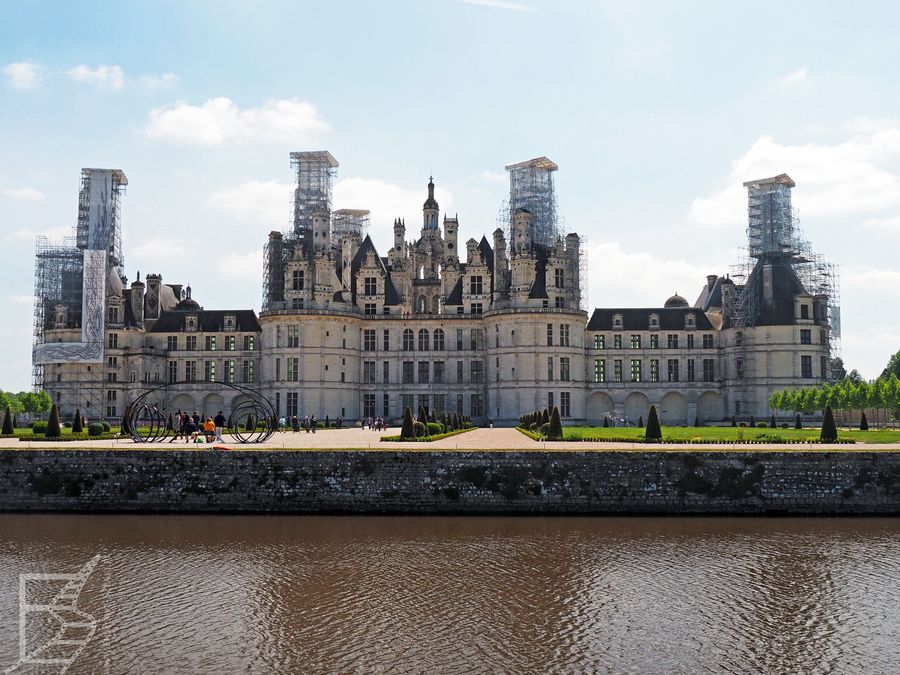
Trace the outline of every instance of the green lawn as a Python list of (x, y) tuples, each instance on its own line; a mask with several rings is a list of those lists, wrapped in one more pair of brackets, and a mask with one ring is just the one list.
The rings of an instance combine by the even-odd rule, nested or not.
[[(713, 441), (727, 443), (756, 440), (773, 442), (818, 440), (820, 432), (819, 428), (803, 429), (785, 429), (725, 427), (662, 427), (663, 440), (682, 441), (696, 439), (701, 439), (706, 442)], [(644, 428), (636, 428), (569, 427), (564, 427), (564, 437), (565, 441), (606, 440), (638, 441), (643, 439)], [(885, 430), (855, 431), (839, 430), (838, 435), (839, 439), (853, 440), (858, 443), (900, 443), (900, 430)]]

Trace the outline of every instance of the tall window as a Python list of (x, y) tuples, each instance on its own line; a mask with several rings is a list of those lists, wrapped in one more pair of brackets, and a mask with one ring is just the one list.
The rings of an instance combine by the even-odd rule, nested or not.
[(569, 417), (571, 414), (571, 396), (570, 392), (560, 392), (560, 417)]
[(205, 339), (205, 351), (216, 351), (216, 336), (212, 335), (208, 335)]
[(288, 392), (286, 396), (286, 406), (287, 408), (286, 413), (288, 418), (298, 415), (299, 403), (299, 397), (297, 392)]
[(377, 303), (364, 303), (364, 314), (368, 316), (377, 315)]
[(281, 359), (276, 357), (275, 362), (275, 381), (281, 381)]
[(189, 382), (195, 382), (197, 378), (196, 366), (196, 362), (192, 360), (185, 363), (185, 380)]
[(433, 380), (435, 384), (443, 384), (445, 381), (445, 363), (442, 361), (435, 361), (433, 364)]
[(800, 329), (800, 344), (805, 345), (811, 345), (811, 329)]
[(225, 377), (224, 381), (229, 384), (234, 384), (235, 380), (235, 360), (228, 360), (224, 362)]
[(650, 359), (650, 382), (659, 382), (659, 359)]
[(418, 361), (418, 382), (421, 384), (425, 384), (429, 382), (430, 367), (430, 363), (427, 361)]
[(570, 346), (569, 337), (569, 324), (560, 324), (560, 346), (566, 347)]
[(562, 309), (566, 307), (566, 301), (564, 297), (562, 296), (556, 296), (555, 299), (555, 307), (559, 309)]
[(109, 333), (108, 338), (108, 348), (113, 349), (118, 348), (118, 333)]
[(553, 392), (548, 392), (548, 398), (547, 396), (548, 403), (547, 407), (548, 411), (552, 411), (553, 408), (555, 404)]
[(168, 383), (174, 383), (178, 381), (178, 363), (174, 360), (170, 360), (168, 363)]
[(363, 361), (363, 383), (368, 384), (376, 384), (376, 361)]
[(382, 381), (386, 384), (390, 382), (390, 361), (383, 361), (383, 370)]
[(560, 357), (560, 381), (570, 381), (570, 361), (568, 357)]
[(363, 417), (367, 417), (367, 418), (375, 416), (375, 393), (364, 393), (363, 396)]
[(677, 382), (680, 380), (679, 373), (679, 361), (676, 359), (667, 359), (668, 377), (668, 382)]
[[(812, 369), (812, 357), (807, 355), (808, 356), (801, 356), (801, 377), (806, 378), (813, 378)], [(802, 306), (806, 308), (806, 305)]]
[(373, 296), (377, 295), (377, 277), (364, 277), (364, 296)]
[(634, 382), (638, 382), (638, 383), (642, 381), (642, 361), (639, 359), (632, 359), (630, 364), (631, 370), (631, 381)]
[(167, 336), (167, 351), (176, 351), (178, 348), (177, 344), (178, 340), (177, 336)]
[(414, 383), (414, 365), (412, 361), (404, 361), (402, 364), (402, 384), (410, 384)]
[(434, 350), (439, 351), (443, 351), (445, 348), (445, 333), (443, 329), (438, 328), (434, 331), (433, 342), (433, 346)]
[(470, 416), (475, 417), (480, 417), (484, 415), (483, 406), (483, 395), (480, 393), (472, 393), (470, 397)]
[(287, 347), (291, 348), (295, 348), (299, 347), (300, 337), (300, 325), (289, 325), (287, 328)]
[(463, 351), (463, 329), (459, 328), (456, 331), (456, 351)]
[(703, 382), (714, 382), (715, 377), (714, 364), (715, 363), (714, 359), (703, 359), (702, 365), (703, 367)]
[(638, 334), (632, 334), (630, 337), (630, 349), (641, 349), (641, 336)]
[(383, 329), (383, 350), (387, 352), (390, 348), (390, 331), (387, 329)]
[(553, 343), (553, 324), (549, 323), (547, 325), (547, 345), (552, 347)]
[(483, 307), (482, 303), (478, 302), (473, 302), (470, 306), (470, 314), (475, 315), (479, 315), (483, 314)]
[(737, 379), (742, 380), (744, 379), (744, 374), (743, 359), (736, 359), (735, 365), (736, 375)]
[(376, 351), (376, 333), (375, 329), (364, 329), (363, 334), (363, 351)]
[(623, 361), (617, 358), (614, 362), (614, 382), (621, 383), (623, 379)]
[(594, 349), (606, 349), (605, 336), (603, 335), (598, 335), (600, 334), (594, 336)]
[(602, 383), (606, 382), (606, 363), (605, 359), (595, 359), (594, 364), (594, 382), (598, 383)]
[(299, 357), (288, 357), (287, 362), (287, 381), (299, 381)]
[(255, 349), (255, 335), (245, 335), (243, 339), (243, 350), (251, 351)]
[(255, 383), (255, 361), (251, 359), (243, 361), (243, 383)]
[(429, 351), (429, 334), (428, 330), (423, 328), (419, 330), (418, 335), (418, 351)]
[(695, 382), (695, 359), (687, 359), (687, 382)]
[(655, 333), (649, 336), (649, 345), (650, 349), (659, 349), (659, 335)]
[(713, 334), (703, 334), (702, 339), (702, 345), (704, 349), (708, 349), (713, 347)]
[(614, 349), (621, 349), (622, 347), (622, 336), (619, 334), (617, 334), (613, 336), (613, 345)]
[(456, 361), (457, 370), (457, 376), (456, 383), (464, 383), (464, 368), (463, 361)]
[(439, 415), (446, 411), (446, 396), (443, 394), (435, 394), (433, 407), (437, 414)]
[(687, 337), (687, 349), (693, 349), (695, 345), (694, 344), (694, 334), (688, 334)]
[(553, 357), (547, 357), (547, 379), (552, 381), (554, 378), (554, 361)]
[(216, 379), (216, 361), (206, 360), (204, 366), (204, 380), (208, 382), (214, 382)]
[(304, 290), (304, 282), (305, 282), (303, 270), (294, 270), (292, 273), (292, 290), (297, 291)]
[(483, 330), (479, 328), (472, 328), (470, 336), (470, 347), (472, 351), (482, 351), (484, 348), (484, 339)]
[(564, 270), (560, 268), (556, 268), (554, 271), (554, 279), (556, 288), (565, 288), (565, 279)]
[(234, 335), (228, 335), (225, 339), (225, 347), (226, 351), (235, 351), (236, 347), (236, 339)]
[(195, 351), (197, 348), (197, 338), (195, 335), (186, 336), (186, 350), (191, 351)]
[(480, 360), (473, 360), (470, 364), (470, 374), (472, 383), (482, 383), (484, 380), (484, 363)]
[(479, 275), (475, 275), (470, 277), (470, 294), (475, 295), (479, 295), (483, 294), (483, 277)]
[(678, 349), (678, 334), (667, 334), (667, 347), (670, 349)]
[(414, 406), (414, 394), (402, 394), (402, 405), (404, 412), (408, 407), (415, 418), (417, 410)]
[(403, 330), (402, 337), (402, 347), (404, 351), (414, 351), (414, 334), (412, 330), (408, 328)]

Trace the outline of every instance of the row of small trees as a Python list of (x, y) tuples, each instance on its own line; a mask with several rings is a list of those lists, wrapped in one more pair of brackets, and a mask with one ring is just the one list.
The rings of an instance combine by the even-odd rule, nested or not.
[(554, 406), (552, 410), (546, 409), (529, 413), (520, 417), (519, 426), (526, 430), (539, 433), (548, 440), (553, 441), (559, 441), (563, 440), (563, 431), (560, 414), (558, 407)]
[(900, 378), (893, 372), (873, 382), (864, 382), (855, 383), (848, 379), (832, 385), (826, 384), (814, 387), (798, 388), (775, 392), (769, 399), (769, 406), (776, 410), (792, 411), (796, 413), (810, 413), (830, 407), (834, 410), (845, 411), (871, 409), (891, 411), (895, 420), (900, 412)]
[(414, 418), (409, 407), (405, 407), (400, 436), (400, 440), (411, 440), (472, 427), (471, 418), (455, 413), (443, 413), (439, 418), (433, 409), (429, 415), (423, 406), (420, 406), (418, 418)]
[[(51, 404), (48, 422), (34, 422), (32, 427), (34, 434), (41, 433), (48, 438), (58, 438), (62, 436), (62, 431), (58, 408), (55, 404)], [(14, 435), (15, 429), (12, 406), (7, 404), (2, 424), (2, 435), (9, 436)], [(73, 434), (83, 433), (85, 429), (85, 420), (77, 409), (71, 423), (71, 430)], [(91, 422), (87, 427), (88, 435), (99, 436), (110, 428), (106, 422)]]

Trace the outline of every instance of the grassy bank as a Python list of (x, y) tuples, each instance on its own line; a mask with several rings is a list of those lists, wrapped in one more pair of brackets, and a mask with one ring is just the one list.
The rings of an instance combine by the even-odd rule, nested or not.
[[(705, 443), (738, 443), (751, 441), (773, 443), (786, 442), (790, 443), (819, 441), (820, 429), (787, 429), (724, 427), (662, 427), (663, 443), (667, 441), (681, 442), (694, 440)], [(564, 427), (564, 441), (613, 441), (638, 442), (643, 440), (644, 428)], [(900, 443), (900, 431), (894, 430), (847, 431), (839, 430), (838, 439), (862, 443)]]

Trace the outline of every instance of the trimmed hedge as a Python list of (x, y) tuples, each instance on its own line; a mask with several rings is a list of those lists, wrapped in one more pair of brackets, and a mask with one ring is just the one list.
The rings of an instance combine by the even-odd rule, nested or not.
[(379, 440), (387, 442), (432, 442), (471, 431), (478, 427), (469, 427), (467, 428), (454, 430), (432, 436), (424, 436), (413, 439), (409, 438), (404, 438), (400, 436), (384, 436)]

